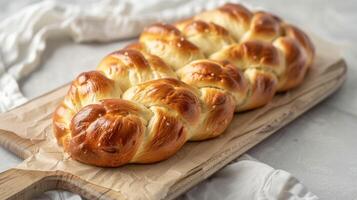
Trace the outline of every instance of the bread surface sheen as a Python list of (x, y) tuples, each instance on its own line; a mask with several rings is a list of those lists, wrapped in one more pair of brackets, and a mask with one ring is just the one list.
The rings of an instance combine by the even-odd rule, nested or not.
[(87, 164), (104, 167), (116, 167), (130, 163), (154, 163), (171, 157), (188, 141), (197, 141), (209, 139), (221, 135), (230, 123), (235, 112), (250, 110), (263, 106), (270, 102), (276, 93), (290, 90), (299, 86), (313, 63), (315, 55), (315, 48), (308, 36), (299, 28), (286, 22), (273, 14), (263, 11), (252, 11), (240, 4), (227, 3), (219, 8), (202, 12), (190, 18), (171, 24), (157, 23), (146, 27), (140, 36), (138, 42), (129, 45), (123, 49), (110, 53), (101, 61), (96, 70), (82, 73), (72, 82), (66, 96), (54, 112), (53, 119), (54, 133), (58, 143), (74, 159)]

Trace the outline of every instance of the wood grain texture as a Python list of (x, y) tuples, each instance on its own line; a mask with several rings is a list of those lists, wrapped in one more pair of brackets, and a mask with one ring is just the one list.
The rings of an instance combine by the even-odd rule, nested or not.
[[(310, 89), (305, 91), (285, 104), (271, 109), (266, 113), (258, 118), (249, 126), (244, 134), (238, 136), (232, 140), (211, 159), (206, 161), (204, 170), (198, 167), (185, 177), (176, 181), (167, 194), (167, 199), (173, 199), (205, 179), (240, 155), (272, 134), (285, 125), (292, 121), (312, 107), (327, 97), (339, 88), (345, 80), (347, 67), (345, 61), (341, 60), (330, 67), (310, 85)], [(88, 199), (125, 199), (122, 194), (113, 190), (95, 185), (83, 180), (79, 177), (60, 171), (49, 172), (12, 169), (0, 174), (0, 199), (27, 199), (39, 193), (53, 189), (62, 189), (71, 191), (79, 194)], [(24, 159), (37, 152), (37, 147), (41, 141), (30, 141), (19, 137), (10, 132), (0, 131), (0, 144), (3, 145), (11, 151)], [(47, 95), (40, 97), (45, 99)]]

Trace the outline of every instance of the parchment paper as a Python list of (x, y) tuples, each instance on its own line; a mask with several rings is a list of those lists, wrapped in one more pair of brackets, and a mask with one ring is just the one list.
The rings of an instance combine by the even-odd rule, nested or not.
[[(82, 164), (70, 158), (56, 143), (53, 136), (51, 120), (51, 116), (54, 109), (62, 98), (67, 90), (66, 86), (50, 94), (43, 98), (36, 99), (25, 105), (6, 113), (0, 115), (0, 129), (12, 132), (23, 138), (41, 141), (38, 145), (37, 153), (25, 160), (18, 168), (38, 170), (61, 170), (69, 172), (97, 185), (110, 188), (121, 193), (129, 199), (159, 199), (165, 197), (170, 187), (178, 181), (199, 168), (204, 171), (212, 167), (208, 161), (222, 155), (216, 153), (231, 141), (239, 138), (243, 142), (245, 134), (257, 127), (264, 122), (259, 117), (279, 106), (283, 105), (302, 94), (313, 87), (316, 81), (316, 77), (325, 72), (328, 66), (332, 65), (341, 58), (337, 47), (317, 37), (310, 34), (317, 48), (317, 57), (314, 65), (310, 71), (303, 85), (297, 89), (284, 94), (280, 94), (274, 97), (273, 101), (264, 107), (253, 111), (236, 114), (232, 122), (229, 127), (223, 135), (215, 139), (201, 142), (189, 142), (175, 155), (170, 159), (155, 164), (145, 165), (136, 165), (132, 164), (117, 168), (100, 168)], [(288, 113), (279, 117), (288, 115)]]

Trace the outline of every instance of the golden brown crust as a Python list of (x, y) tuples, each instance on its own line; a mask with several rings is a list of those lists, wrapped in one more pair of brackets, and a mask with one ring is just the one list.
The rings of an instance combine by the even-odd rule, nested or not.
[(273, 44), (284, 53), (286, 61), (285, 67), (286, 66), (284, 74), (281, 77), (279, 84), (278, 91), (286, 91), (296, 87), (301, 84), (304, 78), (309, 66), (308, 60), (306, 52), (302, 48), (297, 41), (290, 37), (279, 37)]
[(182, 122), (179, 117), (172, 113), (168, 109), (159, 106), (155, 106), (150, 108), (154, 114), (150, 122), (146, 140), (147, 145), (138, 151), (137, 154), (133, 160), (133, 162), (142, 163), (150, 163), (159, 161), (168, 158), (178, 151), (184, 144), (188, 138), (187, 129)]
[(95, 71), (83, 73), (73, 81), (65, 98), (56, 109), (53, 116), (53, 127), (58, 143), (75, 159), (85, 163), (106, 167), (114, 167), (130, 163), (150, 163), (167, 159), (178, 151), (187, 141), (208, 139), (221, 135), (226, 129), (233, 117), (235, 111), (243, 111), (263, 106), (269, 103), (277, 91), (287, 91), (300, 85), (313, 62), (315, 54), (315, 49), (310, 39), (302, 30), (285, 22), (278, 17), (268, 12), (252, 12), (240, 4), (226, 4), (221, 7), (178, 22), (173, 25), (157, 23), (146, 28), (140, 36), (139, 41), (106, 56)]
[(128, 45), (125, 47), (123, 48), (126, 49), (133, 49), (137, 50), (141, 52), (145, 52), (145, 48), (143, 44), (138, 42), (133, 42), (135, 43), (132, 43)]
[(193, 88), (186, 84), (176, 79), (168, 79), (162, 79), (150, 81), (143, 83), (133, 87), (128, 90), (123, 94), (123, 98), (129, 100), (145, 105), (146, 107), (157, 106), (167, 107), (180, 114), (185, 121), (190, 124), (194, 124), (198, 121), (200, 113), (200, 105), (197, 92)]
[(54, 132), (56, 137), (59, 144), (66, 145), (66, 141), (70, 138), (68, 134), (70, 133), (69, 126), (71, 120), (74, 115), (83, 107), (89, 104), (96, 103), (102, 99), (109, 98), (119, 98), (122, 92), (118, 85), (113, 81), (109, 79), (101, 73), (97, 71), (91, 71), (82, 73), (73, 81), (64, 99), (56, 109), (53, 115)]
[(265, 105), (270, 102), (273, 97), (274, 96), (277, 89), (278, 84), (278, 80), (274, 74), (273, 73), (262, 70), (251, 68), (252, 69), (247, 69), (244, 74), (247, 79), (250, 83), (249, 92), (246, 100), (243, 104), (239, 106), (238, 110), (240, 111), (244, 111), (254, 109)]
[(148, 27), (144, 31), (140, 36), (139, 41), (143, 44), (142, 49), (147, 52), (160, 57), (170, 66), (175, 70), (180, 68), (192, 61), (196, 59), (204, 58), (203, 54), (199, 48), (184, 38), (180, 31), (172, 25), (166, 24), (158, 23)]
[(192, 43), (201, 49), (204, 54), (208, 56), (217, 51), (235, 42), (233, 38), (226, 29), (220, 26), (210, 22), (205, 22), (201, 20), (187, 20), (175, 24), (177, 28), (178, 27), (182, 32), (185, 38)]
[(145, 131), (145, 126), (148, 119), (145, 119), (145, 114), (142, 107), (137, 106), (131, 102), (118, 99), (113, 100), (104, 100), (97, 104), (91, 104), (81, 109), (73, 118), (71, 122), (71, 133), (72, 137), (70, 141), (67, 149), (71, 154), (72, 157), (82, 162), (100, 166), (115, 167), (126, 163), (130, 161), (139, 147)]
[(203, 105), (201, 121), (196, 129), (195, 134), (192, 134), (190, 138), (191, 141), (195, 141), (208, 139), (216, 137), (222, 134), (224, 130), (225, 130), (232, 120), (235, 108), (235, 101), (232, 95), (220, 89), (207, 87), (205, 87), (200, 89), (201, 93), (200, 99), (201, 99)]
[(172, 69), (162, 61), (159, 57), (138, 50), (134, 49), (127, 49), (116, 51), (110, 54), (102, 60), (97, 69), (98, 71), (102, 71), (105, 75), (118, 83), (121, 89), (125, 91), (130, 87), (137, 84), (151, 80), (169, 77), (175, 78), (176, 76)]
[[(164, 43), (168, 43), (173, 46), (171, 47), (177, 47), (183, 51), (199, 51), (199, 48), (193, 44), (189, 42), (182, 36), (180, 31), (176, 28), (173, 26), (169, 24), (159, 23), (157, 23), (150, 26), (145, 29), (144, 30), (140, 36), (140, 37), (139, 41), (143, 44), (148, 48), (147, 42), (154, 41), (160, 41)], [(151, 49), (147, 49), (148, 52), (152, 51)]]
[(72, 102), (73, 107), (72, 108), (77, 110), (82, 107), (88, 104), (93, 103), (98, 100), (106, 97), (115, 96), (119, 97), (122, 92), (120, 88), (115, 84), (115, 82), (109, 79), (101, 73), (97, 71), (91, 71), (89, 72), (85, 72), (80, 74), (72, 83), (68, 92), (66, 96), (69, 104), (66, 105), (70, 106)]
[(285, 35), (294, 39), (300, 43), (302, 45), (306, 52), (308, 59), (308, 66), (312, 66), (315, 55), (315, 48), (312, 42), (308, 36), (301, 30), (298, 27), (291, 25), (286, 24), (284, 28), (285, 28)]
[(281, 52), (270, 43), (261, 41), (254, 40), (241, 43), (240, 45), (233, 45), (211, 56), (212, 59), (220, 60), (224, 61), (225, 60), (229, 61), (235, 64), (235, 66), (243, 70), (245, 78), (249, 83), (249, 94), (243, 105), (239, 105), (236, 109), (242, 111), (256, 108), (264, 105), (270, 101), (276, 92), (278, 85), (278, 79), (283, 75), (285, 62), (284, 58)]
[(188, 65), (177, 71), (179, 78), (184, 82), (190, 85), (194, 85), (199, 88), (207, 87), (218, 88), (231, 94), (235, 98), (236, 106), (243, 102), (247, 93), (248, 88), (246, 80), (240, 70), (233, 65), (228, 62), (221, 62), (210, 60), (199, 60), (193, 62)]
[(246, 60), (247, 64), (246, 66), (243, 66), (243, 68), (246, 68), (250, 65), (254, 65), (262, 67), (262, 66), (266, 67), (268, 66), (279, 75), (283, 67), (281, 58), (276, 48), (270, 43), (263, 42), (259, 41), (249, 41), (241, 44), (240, 43), (240, 48), (236, 51), (232, 51), (231, 53), (231, 57), (234, 58), (243, 59), (241, 60)]
[(246, 23), (247, 23), (251, 20), (252, 16), (252, 14), (247, 8), (240, 4), (228, 3), (226, 3), (226, 4), (219, 8), (217, 9), (228, 14), (233, 18), (240, 19)]
[(185, 27), (181, 31), (187, 36), (193, 35), (199, 33), (207, 33), (217, 35), (225, 36), (229, 36), (229, 32), (225, 29), (222, 27), (211, 22), (209, 22), (207, 23), (201, 20), (194, 20), (196, 21), (191, 21), (191, 23), (187, 23)]
[(194, 85), (200, 89), (200, 99), (202, 103), (202, 111), (201, 120), (197, 131), (189, 140), (201, 140), (211, 138), (221, 134), (225, 130), (232, 118), (236, 106), (243, 102), (244, 102), (246, 94), (248, 90), (247, 83), (241, 72), (236, 67), (229, 63), (219, 62), (211, 60), (197, 60), (184, 67), (177, 71), (180, 80), (190, 85)]
[(249, 28), (250, 22), (253, 16), (253, 14), (248, 9), (243, 6), (239, 4), (234, 4), (228, 3), (215, 10), (208, 11), (198, 14), (193, 18), (197, 20), (202, 20), (208, 22), (212, 22), (221, 26), (228, 30), (235, 39), (235, 40), (239, 41), (243, 35)]
[(178, 29), (173, 26), (169, 24), (163, 23), (155, 23), (145, 28), (142, 34), (143, 34), (148, 37), (153, 36), (151, 37), (156, 37), (159, 35), (161, 35), (165, 37), (181, 37), (181, 33)]
[(63, 146), (67, 148), (68, 141), (70, 138), (70, 133), (69, 124), (71, 120), (75, 113), (73, 109), (68, 108), (62, 101), (59, 106), (55, 109), (53, 116), (53, 128), (56, 139), (58, 144)]
[(248, 68), (265, 68), (265, 70), (270, 70), (278, 76), (283, 73), (284, 69), (284, 60), (281, 54), (271, 43), (260, 41), (255, 40), (251, 41), (244, 42), (240, 44), (235, 44), (214, 54), (210, 57), (211, 59), (224, 61), (226, 60), (231, 62), (239, 68), (244, 70)]
[(188, 24), (191, 24), (194, 20), (194, 18), (192, 17), (190, 17), (185, 19), (179, 20), (177, 21), (172, 24), (178, 29), (178, 30), (182, 32)]
[(276, 38), (281, 35), (282, 31), (281, 24), (281, 20), (277, 17), (269, 13), (260, 11), (260, 12), (255, 13), (253, 17), (251, 22), (250, 29), (243, 37), (241, 41), (255, 40), (272, 41)]

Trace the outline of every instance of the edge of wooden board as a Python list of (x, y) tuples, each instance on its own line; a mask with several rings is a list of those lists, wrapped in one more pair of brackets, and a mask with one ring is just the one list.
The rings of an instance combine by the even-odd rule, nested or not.
[[(347, 66), (345, 61), (342, 59), (331, 65), (332, 70), (336, 66), (344, 68), (341, 74), (337, 75), (335, 81), (333, 82), (326, 83), (326, 85), (319, 85), (317, 88), (325, 86), (325, 93), (318, 98), (314, 99), (316, 101), (308, 102), (311, 104), (303, 105), (299, 105), (302, 107), (299, 107), (301, 112), (282, 118), (282, 120), (274, 124), (270, 124), (259, 129), (248, 133), (250, 135), (260, 135), (253, 142), (249, 142), (242, 146), (239, 146), (239, 148), (235, 148), (235, 143), (233, 142), (226, 148), (221, 153), (223, 159), (220, 159), (216, 161), (213, 161), (214, 163), (209, 170), (203, 172), (203, 170), (198, 170), (176, 183), (171, 187), (166, 198), (169, 199), (173, 199), (177, 197), (187, 191), (192, 187), (196, 185), (215, 173), (217, 171), (225, 166), (242, 154), (262, 141), (286, 125), (305, 113), (307, 111), (335, 92), (339, 88), (341, 87), (344, 82), (346, 78)], [(332, 87), (326, 87), (327, 84)]]
[[(213, 158), (207, 161), (207, 166), (204, 170), (199, 168), (173, 185), (170, 189), (166, 197), (168, 199), (173, 199), (185, 192), (195, 185), (204, 180), (246, 151), (262, 141), (282, 127), (295, 119), (336, 91), (342, 84), (346, 77), (347, 66), (344, 60), (342, 59), (331, 65), (331, 71), (340, 70), (333, 79), (325, 84), (318, 85), (315, 89), (321, 87), (322, 94), (305, 105), (299, 103), (299, 112), (296, 113), (283, 118), (279, 121), (269, 123), (269, 125), (263, 126), (258, 129), (253, 130), (244, 135), (238, 137), (227, 144), (227, 147), (220, 152)], [(65, 189), (79, 194), (88, 199), (100, 197), (102, 199), (124, 199), (124, 197), (118, 192), (88, 182), (67, 172), (56, 171), (52, 173), (49, 173), (49, 178), (44, 179), (48, 182), (42, 182), (40, 186), (43, 187), (41, 192), (51, 189)], [(33, 141), (26, 139), (24, 139), (10, 132), (0, 130), (0, 145), (5, 145), (6, 148), (20, 157), (25, 159), (32, 154), (37, 151), (36, 145), (42, 141)], [(246, 140), (242, 146), (242, 142), (237, 146), (237, 139), (251, 138), (255, 136), (254, 140)], [(38, 99), (51, 93), (51, 91), (35, 99)]]

